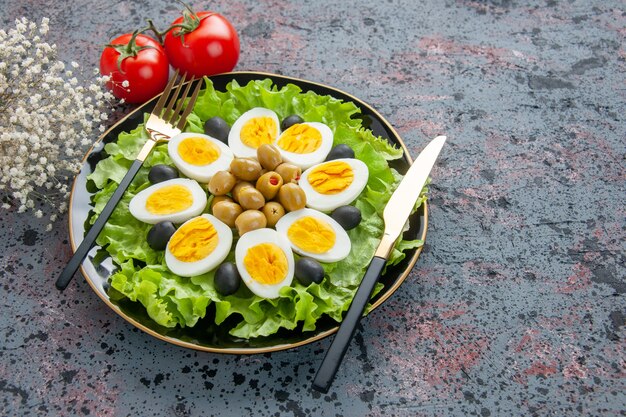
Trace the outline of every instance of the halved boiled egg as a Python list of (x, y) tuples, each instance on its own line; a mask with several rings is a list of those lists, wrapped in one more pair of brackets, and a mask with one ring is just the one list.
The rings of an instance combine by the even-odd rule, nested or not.
[(285, 215), (277, 222), (276, 227), (277, 232), (287, 237), (293, 250), (298, 254), (316, 259), (322, 262), (337, 262), (348, 256), (351, 249), (351, 241), (345, 230), (331, 217), (318, 211), (307, 208), (290, 212)]
[(129, 211), (134, 217), (143, 222), (151, 224), (155, 224), (164, 221), (170, 221), (174, 223), (181, 223), (191, 218), (200, 214), (205, 209), (207, 201), (207, 197), (206, 193), (196, 181), (189, 179), (177, 178), (155, 184), (141, 191), (130, 200), (129, 207)]
[(278, 117), (274, 111), (264, 108), (258, 107), (250, 110), (241, 115), (235, 122), (231, 128), (228, 138), (228, 144), (235, 156), (240, 157), (257, 157), (257, 148), (264, 144), (274, 144), (280, 133), (280, 126)]
[(330, 128), (326, 124), (315, 122), (305, 122), (293, 125), (281, 133), (276, 144), (284, 160), (303, 169), (306, 169), (323, 161), (331, 150), (333, 145), (333, 134)]
[(222, 263), (229, 253), (231, 248), (233, 237), (231, 228), (212, 215), (205, 214), (193, 218), (182, 224), (170, 238), (165, 251), (165, 261), (168, 268), (175, 274), (186, 277), (201, 275), (215, 268)]
[(207, 135), (195, 133), (182, 133), (173, 137), (168, 144), (168, 154), (178, 169), (188, 177), (204, 183), (208, 182), (216, 172), (228, 169), (234, 157), (233, 153), (230, 148), (220, 141)]
[(245, 233), (238, 241), (235, 250), (236, 265), (243, 282), (253, 293), (261, 297), (270, 299), (278, 297), (280, 289), (290, 285), (293, 279), (294, 271), (294, 258), (289, 242), (286, 238), (272, 229), (262, 228)]
[(369, 171), (365, 163), (357, 159), (345, 158), (328, 161), (311, 167), (302, 173), (299, 184), (306, 196), (307, 206), (320, 211), (329, 211), (341, 206), (346, 205), (355, 200), (365, 187), (368, 181)]

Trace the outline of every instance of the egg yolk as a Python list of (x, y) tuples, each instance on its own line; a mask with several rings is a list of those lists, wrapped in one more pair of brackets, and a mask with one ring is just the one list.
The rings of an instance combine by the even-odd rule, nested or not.
[(213, 252), (219, 243), (219, 238), (216, 230), (210, 221), (203, 217), (199, 217), (188, 222), (178, 229), (170, 239), (168, 246), (171, 253), (179, 260), (185, 262), (195, 262), (205, 258)]
[(199, 166), (207, 165), (217, 160), (220, 155), (220, 149), (210, 141), (204, 138), (198, 137), (190, 137), (181, 141), (178, 147), (178, 153), (184, 161), (192, 165)]
[(348, 163), (341, 161), (336, 161), (323, 164), (312, 170), (308, 176), (308, 181), (314, 190), (321, 194), (330, 195), (341, 193), (350, 186), (354, 179), (354, 173), (351, 167)]
[(185, 210), (191, 206), (193, 202), (193, 196), (191, 192), (187, 187), (180, 185), (169, 185), (160, 188), (152, 193), (146, 200), (145, 206), (146, 210), (152, 214), (159, 215), (165, 215), (179, 212)]
[(269, 144), (273, 143), (276, 137), (277, 127), (275, 120), (270, 117), (256, 117), (247, 121), (243, 126), (240, 133), (241, 140), (245, 145), (256, 149), (263, 144)]
[(311, 153), (317, 150), (321, 146), (322, 140), (322, 135), (317, 129), (305, 124), (295, 124), (282, 133), (278, 142), (278, 146), (286, 151), (300, 154)]
[(336, 237), (334, 230), (328, 223), (311, 216), (301, 218), (292, 223), (287, 232), (287, 236), (292, 243), (302, 250), (308, 252), (318, 254), (326, 252), (335, 245)]
[(249, 248), (244, 258), (244, 266), (246, 270), (254, 280), (262, 284), (271, 285), (278, 284), (286, 278), (288, 270), (288, 264), (287, 259), (284, 253), (277, 245), (270, 243), (262, 243)]

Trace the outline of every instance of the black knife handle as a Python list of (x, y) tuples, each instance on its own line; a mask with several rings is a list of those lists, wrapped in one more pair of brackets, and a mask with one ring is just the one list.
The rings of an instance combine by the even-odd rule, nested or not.
[(96, 239), (132, 181), (144, 162), (137, 159), (133, 163), (95, 222), (91, 227), (72, 257), (58, 278), (55, 284), (57, 289), (62, 291), (66, 288), (86, 256), (94, 244)]
[(313, 388), (324, 393), (327, 393), (351, 341), (357, 326), (361, 319), (365, 308), (370, 299), (372, 293), (386, 263), (386, 259), (379, 257), (374, 257), (370, 263), (361, 283), (332, 343), (327, 352), (313, 382)]

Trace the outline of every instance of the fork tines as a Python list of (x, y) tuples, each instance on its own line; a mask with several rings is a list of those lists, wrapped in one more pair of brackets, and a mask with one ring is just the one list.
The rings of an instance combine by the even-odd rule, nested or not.
[[(183, 107), (192, 85), (196, 79), (193, 75), (190, 80), (187, 80), (187, 73), (183, 74), (177, 86), (173, 88), (179, 74), (177, 69), (168, 82), (152, 113), (159, 117), (165, 122), (182, 130), (186, 122), (186, 119), (192, 110), (200, 90), (202, 83), (198, 82), (182, 114), (179, 114)], [(184, 85), (186, 85), (182, 96), (180, 93)], [(173, 107), (178, 99), (178, 102), (175, 108)], [(164, 105), (166, 109), (163, 111)]]

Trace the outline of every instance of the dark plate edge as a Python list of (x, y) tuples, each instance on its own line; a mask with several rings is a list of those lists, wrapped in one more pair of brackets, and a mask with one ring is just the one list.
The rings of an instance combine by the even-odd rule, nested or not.
[[(163, 335), (145, 326), (127, 315), (107, 297), (102, 294), (81, 265), (80, 269), (83, 276), (89, 285), (99, 298), (121, 317), (134, 326), (156, 338), (175, 345), (196, 350), (214, 353), (237, 354), (258, 354), (279, 351), (296, 348), (322, 339), (331, 335), (338, 330), (338, 326), (298, 342), (259, 348), (215, 348), (199, 345)], [(355, 96), (342, 90), (320, 83), (299, 78), (270, 73), (253, 71), (238, 71), (220, 74), (218, 76), (239, 75), (248, 75), (282, 79), (287, 82), (291, 81), (305, 83), (318, 86), (344, 95), (376, 115), (379, 120), (394, 135), (403, 151), (403, 157), (410, 166), (413, 161), (405, 144), (397, 132), (381, 114), (371, 106)], [(406, 279), (420, 256), (423, 246), (416, 250), (405, 269), (398, 277), (390, 288), (381, 293), (373, 304), (370, 312), (374, 310), (390, 297)], [(93, 151), (112, 130), (151, 103), (158, 95), (135, 109), (118, 121), (103, 133), (86, 153), (82, 161), (83, 165)], [(73, 252), (81, 241), (75, 241), (72, 220), (72, 209), (75, 189), (80, 172), (74, 178), (70, 196), (68, 216), (70, 244)], [(428, 226), (428, 205), (425, 201), (422, 207), (423, 213), (421, 229), (423, 233), (418, 238), (425, 242)]]

